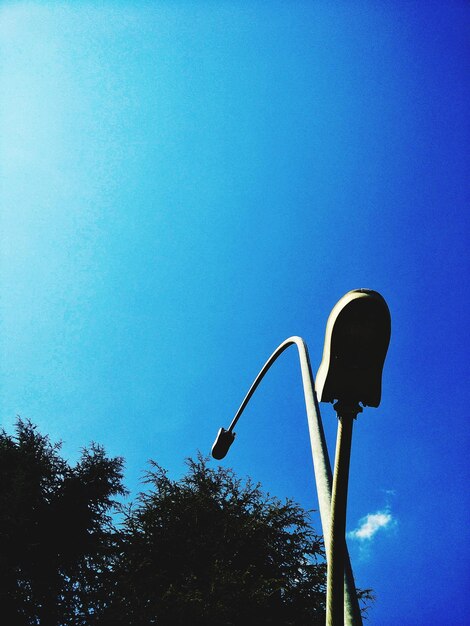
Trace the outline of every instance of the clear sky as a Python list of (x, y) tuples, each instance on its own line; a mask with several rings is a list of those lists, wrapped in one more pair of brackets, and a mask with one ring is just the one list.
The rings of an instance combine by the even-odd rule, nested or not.
[[(1, 422), (10, 432), (17, 414), (33, 420), (42, 431), (64, 441), (64, 454), (72, 460), (93, 439), (127, 460), (126, 483), (135, 493), (149, 457), (159, 461), (176, 478), (184, 472), (184, 459), (200, 450), (208, 453), (218, 427), (226, 426), (265, 359), (284, 338), (297, 333), (308, 342), (314, 372), (320, 363), (326, 319), (335, 302), (351, 288), (372, 287), (386, 298), (392, 314), (392, 337), (384, 373), (383, 400), (379, 409), (365, 409), (354, 427), (348, 513), (349, 549), (358, 584), (377, 593), (368, 623), (378, 626), (456, 626), (468, 623), (469, 599), (468, 333), (469, 199), (470, 4), (463, 1), (171, 1), (163, 2), (3, 2), (1, 9), (0, 141), (1, 195)], [(259, 481), (273, 495), (293, 497), (309, 510), (317, 505), (298, 362), (293, 349), (274, 366), (238, 425), (237, 438), (224, 464)], [(337, 421), (331, 407), (324, 404), (322, 411), (332, 455)]]

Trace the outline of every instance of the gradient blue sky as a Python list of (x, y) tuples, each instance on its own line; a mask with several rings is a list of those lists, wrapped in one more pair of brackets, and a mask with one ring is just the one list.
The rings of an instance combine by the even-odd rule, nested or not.
[[(456, 626), (468, 623), (469, 499), (468, 432), (468, 265), (470, 4), (456, 1), (174, 2), (3, 2), (1, 9), (0, 141), (1, 191), (1, 420), (10, 432), (17, 414), (32, 419), (42, 431), (64, 441), (63, 451), (72, 461), (91, 439), (104, 444), (109, 453), (126, 457), (126, 483), (135, 493), (148, 458), (156, 459), (176, 477), (183, 473), (185, 457), (209, 450), (218, 427), (228, 423), (256, 373), (271, 351), (289, 335), (300, 334), (308, 343), (314, 372), (320, 363), (326, 319), (334, 303), (351, 288), (370, 287), (384, 294), (392, 313), (392, 338), (384, 374), (383, 400), (379, 409), (366, 409), (356, 423), (353, 443), (348, 516), (349, 545), (358, 585), (373, 588), (377, 597), (368, 623), (379, 626)], [(237, 428), (238, 438), (224, 464), (256, 479), (275, 496), (292, 496), (308, 509), (317, 506), (298, 362), (294, 351), (286, 353), (269, 374)], [(332, 454), (337, 423), (331, 406), (321, 407)]]

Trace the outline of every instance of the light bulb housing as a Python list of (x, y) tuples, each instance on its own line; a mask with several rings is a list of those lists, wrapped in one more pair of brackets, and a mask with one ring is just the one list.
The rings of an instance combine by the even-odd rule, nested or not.
[(214, 459), (220, 460), (223, 459), (226, 455), (235, 438), (235, 434), (230, 431), (220, 427), (215, 440), (211, 450), (211, 453)]
[(326, 329), (323, 356), (316, 378), (315, 386), (318, 400), (322, 402), (332, 402), (336, 400), (353, 404), (361, 402), (365, 406), (378, 407), (381, 400), (382, 374), (391, 334), (391, 319), (389, 309), (384, 299), (378, 292), (368, 289), (357, 289), (349, 292), (339, 300), (332, 310), (328, 319)]

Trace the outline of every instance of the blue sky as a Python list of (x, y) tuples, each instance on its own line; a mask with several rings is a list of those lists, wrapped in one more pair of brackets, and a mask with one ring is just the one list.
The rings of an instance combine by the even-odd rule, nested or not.
[[(184, 459), (200, 450), (208, 453), (218, 427), (227, 425), (264, 360), (284, 338), (297, 333), (307, 341), (314, 372), (321, 359), (326, 318), (336, 301), (351, 288), (370, 287), (384, 295), (392, 313), (392, 337), (384, 373), (382, 406), (364, 410), (355, 424), (348, 505), (349, 546), (358, 585), (373, 588), (377, 598), (368, 618), (371, 625), (455, 626), (467, 623), (469, 535), (468, 399), (468, 238), (470, 6), (465, 2), (225, 2), (3, 2), (1, 9), (0, 131), (1, 207), (1, 421), (11, 431), (16, 414), (32, 419), (42, 431), (64, 441), (63, 451), (72, 461), (91, 439), (127, 459), (126, 482), (135, 494), (148, 458), (156, 459), (176, 477), (184, 472)], [(292, 496), (308, 509), (317, 507), (298, 361), (292, 349), (272, 368), (237, 427), (238, 438), (224, 464), (259, 481), (274, 496)], [(337, 421), (330, 405), (321, 407), (332, 456)]]

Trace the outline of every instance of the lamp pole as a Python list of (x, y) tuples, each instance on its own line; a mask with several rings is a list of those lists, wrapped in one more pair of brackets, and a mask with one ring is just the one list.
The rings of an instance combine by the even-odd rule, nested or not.
[(357, 415), (363, 409), (358, 405), (349, 405), (338, 402), (334, 405), (339, 421), (338, 426), (334, 474), (331, 504), (330, 542), (327, 551), (327, 598), (326, 602), (327, 626), (343, 626), (344, 615), (343, 606), (344, 602), (343, 575), (347, 551), (345, 540), (347, 499), (349, 470), (352, 436), (353, 423)]
[[(212, 455), (217, 459), (223, 459), (235, 437), (233, 430), (253, 394), (269, 369), (279, 356), (291, 345), (296, 345), (299, 355), (312, 454), (323, 534), (327, 555), (331, 552), (331, 532), (332, 476), (331, 467), (319, 408), (315, 392), (314, 381), (306, 344), (301, 337), (293, 336), (281, 343), (266, 362), (255, 379), (234, 417), (228, 429), (221, 428), (212, 449)], [(336, 578), (341, 580), (340, 586), (342, 591), (340, 609), (342, 617), (344, 608), (344, 625), (349, 626), (362, 626), (362, 620), (350, 561), (343, 533), (341, 546), (342, 560), (342, 565), (337, 568), (338, 573)]]
[(391, 321), (388, 306), (380, 294), (370, 289), (358, 289), (349, 292), (339, 300), (331, 312), (327, 322), (323, 356), (317, 375), (317, 392), (319, 401), (333, 402), (339, 420), (331, 505), (330, 540), (327, 546), (327, 589), (326, 626), (343, 626), (346, 622), (346, 612), (343, 613), (344, 595), (342, 578), (347, 554), (345, 540), (347, 497), (353, 421), (362, 410), (360, 402), (365, 406), (379, 407), (381, 397), (381, 385), (382, 371), (391, 335)]

